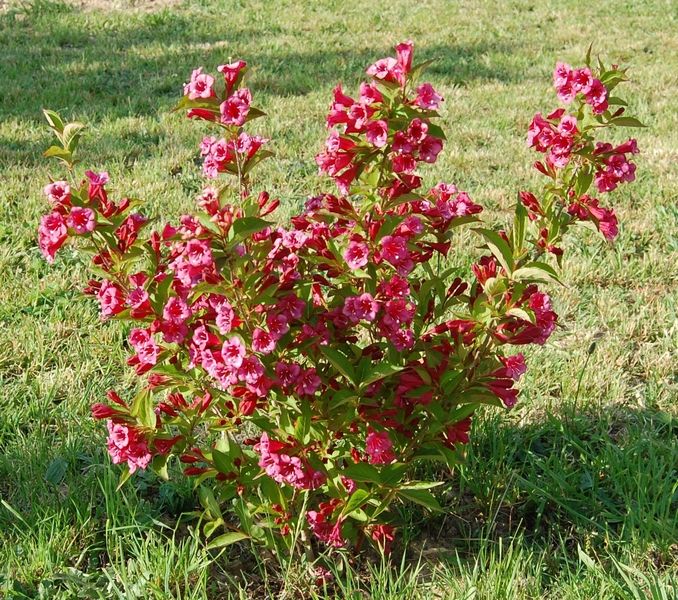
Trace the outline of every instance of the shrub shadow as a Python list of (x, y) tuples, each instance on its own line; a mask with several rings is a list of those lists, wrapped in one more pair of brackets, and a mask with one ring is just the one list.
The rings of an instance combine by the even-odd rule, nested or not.
[[(137, 116), (154, 116), (173, 107), (192, 68), (202, 65), (211, 70), (230, 56), (243, 56), (252, 67), (250, 84), (263, 104), (273, 97), (303, 96), (341, 81), (349, 85), (359, 82), (366, 66), (390, 50), (380, 47), (312, 50), (304, 51), (285, 49), (260, 41), (261, 31), (255, 28), (224, 25), (222, 29), (200, 27), (200, 20), (174, 11), (130, 15), (129, 20), (107, 20), (103, 14), (96, 13), (96, 18), (75, 13), (45, 15), (29, 13), (18, 21), (15, 13), (0, 14), (0, 40), (4, 47), (0, 70), (4, 85), (0, 91), (0, 119), (16, 119), (33, 124), (42, 121), (41, 109), (47, 107), (63, 112), (68, 117), (90, 122)], [(450, 85), (461, 85), (474, 80), (515, 81), (522, 77), (521, 73), (507, 71), (504, 66), (488, 66), (484, 57), (489, 52), (510, 53), (511, 48), (496, 44), (479, 43), (471, 46), (447, 45), (420, 46), (418, 60), (436, 59), (428, 71), (433, 77)], [(0, 139), (0, 163), (30, 162), (42, 151), (19, 135), (11, 139)], [(102, 147), (113, 140), (101, 140)], [(275, 26), (267, 35), (276, 35)]]
[(514, 426), (502, 421), (502, 415), (488, 414), (472, 439), (467, 464), (456, 474), (447, 499), (450, 514), (432, 518), (420, 514), (421, 535), (413, 539), (409, 549), (423, 549), (424, 554), (454, 564), (457, 553), (473, 562), (481, 547), (521, 539), (538, 553), (550, 550), (576, 554), (578, 544), (591, 543), (604, 549), (611, 539), (653, 548), (655, 566), (659, 569), (671, 563), (672, 547), (678, 537), (678, 497), (674, 489), (678, 451), (675, 441), (678, 430), (678, 421), (667, 412), (624, 408), (600, 414), (563, 411), (565, 418), (549, 416), (542, 421), (524, 426)]

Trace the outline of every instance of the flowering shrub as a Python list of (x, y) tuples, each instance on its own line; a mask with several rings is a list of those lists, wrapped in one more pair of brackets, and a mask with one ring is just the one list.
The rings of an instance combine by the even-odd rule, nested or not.
[[(82, 125), (64, 124), (56, 113), (44, 111), (59, 143), (46, 152), (68, 165), (70, 181), (53, 181), (44, 190), (52, 209), (39, 226), (39, 247), (49, 263), (66, 240), (77, 240), (79, 249), (91, 255), (93, 277), (85, 291), (99, 302), (102, 318), (131, 320), (128, 363), (143, 381), (137, 396), (126, 401), (114, 391), (91, 408), (95, 418), (107, 420), (110, 458), (125, 467), (123, 477), (149, 466), (166, 478), (169, 459), (176, 458), (186, 475), (194, 478), (204, 510), (204, 531), (214, 547), (249, 538), (279, 549), (312, 540), (337, 548), (366, 541), (387, 552), (399, 525), (396, 502), (416, 502), (431, 510), (441, 510), (430, 482), (413, 480), (413, 466), (431, 460), (452, 467), (462, 459), (474, 414), (482, 404), (513, 407), (526, 363), (517, 346), (545, 344), (558, 322), (545, 286), (557, 282), (565, 235), (573, 225), (589, 224), (611, 241), (617, 234), (616, 213), (591, 194), (608, 192), (635, 178), (635, 139), (616, 146), (595, 140), (606, 127), (639, 126), (612, 91), (627, 78), (619, 67), (556, 65), (553, 82), (564, 107), (533, 117), (526, 143), (542, 156), (534, 167), (547, 178), (539, 193), (519, 192), (512, 226), (498, 231), (481, 223), (482, 207), (450, 182), (422, 189), (421, 163), (435, 163), (446, 138), (436, 121), (443, 98), (430, 84), (420, 81), (425, 65), (414, 65), (412, 42), (397, 45), (396, 55), (371, 64), (355, 98), (336, 86), (327, 119), (328, 137), (316, 160), (320, 171), (333, 179), (338, 191), (309, 198), (303, 211), (283, 225), (270, 219), (280, 201), (252, 190), (251, 169), (268, 156), (267, 140), (246, 131), (251, 121), (263, 115), (243, 84), (244, 60), (217, 67), (223, 78), (194, 70), (178, 106), (189, 118), (210, 122), (220, 134), (203, 138), (200, 147), (205, 178), (216, 181), (199, 194), (196, 213), (152, 229), (137, 200), (110, 196), (108, 173), (85, 172), (82, 181), (76, 176), (74, 156)], [(461, 226), (476, 236), (481, 253), (475, 265), (459, 265), (455, 247)]]

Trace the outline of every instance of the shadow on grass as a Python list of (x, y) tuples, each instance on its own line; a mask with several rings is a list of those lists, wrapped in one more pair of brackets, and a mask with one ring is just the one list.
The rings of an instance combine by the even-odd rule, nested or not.
[[(446, 565), (452, 572), (467, 562), (472, 565), (494, 545), (505, 546), (516, 540), (536, 556), (544, 556), (546, 578), (556, 578), (572, 559), (576, 564), (579, 545), (605, 552), (616, 545), (646, 552), (658, 572), (670, 567), (672, 547), (678, 535), (678, 497), (674, 489), (678, 451), (675, 442), (678, 425), (667, 413), (635, 410), (598, 415), (578, 414), (562, 420), (550, 417), (536, 424), (514, 427), (498, 414), (488, 414), (476, 428), (466, 465), (458, 472), (442, 496), (447, 515), (430, 515), (411, 505), (399, 509), (412, 534), (403, 531), (396, 555), (406, 551), (410, 560)], [(198, 505), (190, 490), (190, 482), (161, 483), (148, 473), (135, 477), (122, 494), (115, 492), (117, 469), (109, 466), (102, 449), (84, 439), (60, 448), (57, 436), (19, 445), (8, 443), (0, 459), (0, 494), (15, 513), (0, 505), (0, 528), (17, 546), (27, 550), (40, 539), (48, 540), (54, 524), (81, 537), (76, 545), (86, 558), (77, 564), (81, 573), (94, 573), (107, 564), (104, 541), (112, 529), (129, 530), (128, 544), (152, 531), (163, 536), (157, 522), (174, 525), (182, 512)], [(231, 573), (234, 581), (241, 577), (239, 569), (263, 568), (261, 563), (243, 547), (235, 564), (221, 559), (217, 571)], [(67, 558), (54, 549), (53, 575), (70, 566)], [(32, 590), (39, 581), (18, 577), (23, 589)], [(444, 478), (445, 473), (419, 472), (421, 479)], [(365, 568), (369, 555), (354, 563), (357, 570)]]
[(505, 543), (516, 538), (523, 540), (537, 552), (552, 552), (552, 568), (559, 569), (559, 555), (576, 557), (578, 544), (605, 549), (618, 545), (649, 552), (657, 570), (670, 566), (678, 534), (678, 493), (675, 488), (678, 448), (675, 443), (678, 421), (662, 411), (626, 409), (599, 414), (564, 411), (565, 418), (550, 416), (538, 423), (515, 427), (505, 422), (501, 414), (494, 413), (486, 416), (472, 439), (467, 464), (461, 467), (446, 497), (449, 514), (432, 518), (422, 513), (413, 518), (414, 529), (419, 531), (409, 549), (419, 548), (444, 560), (461, 555), (473, 561), (479, 548), (485, 544)]
[[(42, 120), (41, 109), (47, 107), (63, 112), (68, 117), (91, 122), (137, 116), (154, 116), (175, 104), (192, 69), (202, 64), (211, 71), (230, 57), (243, 56), (252, 67), (250, 84), (261, 103), (272, 97), (303, 96), (341, 81), (348, 85), (357, 84), (369, 64), (390, 50), (376, 47), (317, 50), (318, 44), (306, 50), (301, 42), (296, 48), (282, 47), (275, 43), (276, 26), (270, 23), (264, 36), (260, 27), (233, 26), (225, 18), (218, 23), (184, 14), (167, 10), (153, 13), (80, 13), (64, 9), (51, 12), (34, 11), (19, 15), (11, 12), (0, 16), (0, 43), (3, 47), (0, 75), (4, 83), (0, 92), (0, 119), (16, 118), (32, 125)], [(496, 44), (479, 43), (471, 46), (449, 45), (421, 46), (417, 60), (437, 59), (428, 72), (436, 79), (459, 85), (476, 80), (514, 81), (522, 74), (488, 66), (482, 57), (489, 51), (509, 54), (511, 48)], [(25, 143), (20, 132), (0, 139), (0, 163), (31, 162), (44, 150)], [(154, 144), (152, 132), (146, 143)], [(102, 147), (112, 140), (101, 140)]]

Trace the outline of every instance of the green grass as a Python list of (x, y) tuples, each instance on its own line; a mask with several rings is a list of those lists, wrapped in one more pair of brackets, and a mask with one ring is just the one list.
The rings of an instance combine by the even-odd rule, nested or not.
[[(548, 599), (675, 598), (678, 573), (678, 420), (678, 285), (678, 169), (677, 8), (664, 0), (455, 2), (447, 1), (293, 2), (289, 1), (81, 2), (86, 8), (37, 0), (0, 4), (0, 321), (0, 593), (10, 598), (387, 598)], [(335, 81), (355, 87), (365, 67), (405, 37), (417, 41), (419, 58), (437, 58), (429, 77), (446, 97), (444, 121), (450, 143), (429, 178), (454, 181), (498, 218), (513, 201), (515, 190), (539, 185), (523, 138), (531, 115), (555, 105), (549, 77), (556, 58), (579, 63), (590, 41), (609, 61), (632, 64), (632, 107), (651, 128), (636, 132), (643, 152), (638, 158), (638, 181), (612, 195), (622, 224), (618, 242), (611, 247), (592, 234), (573, 239), (564, 277), (568, 287), (553, 291), (563, 326), (533, 358), (520, 405), (511, 413), (488, 412), (476, 423), (468, 460), (443, 489), (449, 514), (435, 517), (407, 508), (413, 533), (391, 562), (332, 559), (337, 582), (326, 591), (313, 587), (305, 570), (236, 547), (219, 556), (207, 552), (180, 515), (196, 506), (188, 481), (162, 483), (145, 474), (116, 494), (117, 472), (103, 452), (103, 430), (90, 420), (87, 408), (110, 388), (133, 389), (134, 377), (124, 365), (123, 326), (100, 322), (94, 304), (77, 293), (85, 281), (85, 268), (66, 250), (51, 269), (36, 250), (35, 229), (45, 206), (40, 190), (54, 168), (40, 157), (50, 140), (39, 111), (46, 106), (89, 124), (82, 157), (86, 165), (109, 170), (116, 190), (144, 198), (151, 213), (176, 216), (190, 209), (201, 182), (194, 149), (205, 128), (169, 112), (193, 66), (213, 68), (230, 57), (249, 60), (254, 98), (271, 116), (256, 124), (279, 156), (261, 169), (262, 185), (282, 198), (287, 215), (327, 184), (317, 177), (313, 157), (321, 146), (324, 113)]]

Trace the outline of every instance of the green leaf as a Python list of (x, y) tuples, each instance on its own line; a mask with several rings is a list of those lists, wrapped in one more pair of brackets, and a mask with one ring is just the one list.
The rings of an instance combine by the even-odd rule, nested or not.
[(154, 428), (156, 423), (156, 417), (151, 394), (148, 389), (143, 389), (138, 393), (133, 402), (129, 413), (140, 420), (143, 425), (149, 428)]
[(43, 154), (43, 156), (48, 157), (55, 157), (66, 161), (70, 161), (72, 157), (72, 153), (70, 151), (63, 148), (59, 146), (53, 145), (48, 148)]
[(613, 119), (608, 122), (615, 126), (627, 127), (646, 128), (647, 126), (637, 119), (633, 117), (626, 117), (622, 116)]
[(415, 481), (411, 481), (413, 482), (408, 482), (402, 485), (400, 489), (413, 490), (429, 489), (433, 488), (438, 487), (444, 484), (444, 482), (433, 482)]
[(396, 463), (384, 467), (381, 471), (380, 476), (381, 481), (384, 485), (391, 486), (396, 486), (404, 476), (409, 469), (409, 465), (402, 463)]
[(234, 531), (218, 536), (207, 545), (208, 550), (224, 547), (243, 540), (251, 538), (247, 534), (238, 531)]
[(218, 235), (223, 234), (221, 230), (215, 222), (211, 220), (210, 215), (204, 212), (200, 211), (194, 215), (198, 219), (202, 226), (211, 232)]
[(222, 518), (221, 511), (212, 491), (207, 487), (201, 485), (198, 489), (198, 493), (199, 499), (202, 505), (209, 514), (212, 520)]
[(515, 307), (507, 311), (506, 314), (512, 316), (522, 319), (528, 322), (534, 322), (534, 318), (527, 312), (523, 309)]
[(513, 279), (520, 281), (532, 281), (549, 283), (553, 282), (564, 285), (559, 278), (555, 269), (546, 263), (538, 261), (534, 261), (516, 270), (513, 274)]
[(245, 217), (240, 219), (237, 219), (233, 222), (232, 229), (234, 233), (234, 239), (239, 242), (243, 240), (252, 234), (260, 231), (274, 224), (258, 217)]
[(259, 109), (254, 107), (250, 107), (246, 118), (246, 122), (248, 122), (261, 117), (266, 116), (265, 112)]
[(433, 63), (435, 59), (431, 59), (424, 61), (413, 66), (412, 67), (410, 73), (410, 78), (413, 80), (417, 80), (425, 70), (429, 66)]
[(353, 366), (349, 361), (347, 357), (337, 350), (333, 348), (325, 346), (320, 346), (321, 351), (336, 369), (346, 377), (349, 381), (355, 385), (356, 378)]
[(47, 468), (44, 476), (46, 481), (54, 485), (60, 484), (64, 478), (68, 468), (68, 462), (59, 456), (51, 461)]
[(151, 466), (152, 470), (160, 477), (166, 481), (170, 478), (169, 477), (167, 466), (169, 455), (156, 455), (153, 459)]
[(591, 42), (588, 48), (585, 58), (585, 63), (589, 68), (591, 65), (591, 54), (593, 43), (594, 42)]
[(608, 100), (608, 104), (614, 106), (628, 106), (628, 103), (622, 99), (618, 97), (609, 97)]
[(64, 131), (64, 125), (62, 120), (60, 116), (54, 111), (46, 109), (43, 109), (43, 113), (50, 127), (51, 128), (60, 134)]
[(392, 375), (402, 370), (404, 367), (400, 365), (393, 365), (386, 362), (379, 363), (370, 365), (365, 371), (365, 373), (360, 382), (361, 387), (365, 387), (390, 375)]
[(342, 515), (347, 515), (357, 509), (361, 507), (367, 500), (370, 496), (370, 493), (365, 490), (361, 489), (356, 489), (351, 495), (348, 501), (344, 507), (342, 511)]
[(528, 212), (526, 208), (519, 199), (515, 207), (514, 224), (512, 234), (512, 240), (514, 249), (518, 250), (522, 250), (524, 244)]
[(424, 489), (401, 489), (397, 491), (401, 497), (421, 505), (433, 511), (442, 512), (442, 508), (436, 498), (428, 491)]
[(126, 463), (121, 474), (118, 484), (116, 488), (116, 492), (118, 492), (130, 478), (131, 477), (131, 473)]
[(62, 136), (63, 146), (72, 153), (76, 150), (82, 132), (85, 128), (84, 124), (77, 122), (73, 122), (67, 124), (64, 128)]
[(479, 228), (473, 230), (482, 235), (486, 242), (488, 247), (492, 253), (502, 265), (508, 274), (511, 274), (513, 267), (513, 253), (507, 242), (496, 232), (488, 229)]
[(447, 140), (444, 130), (438, 125), (433, 123), (428, 123), (428, 133), (435, 137), (440, 139)]
[(207, 539), (209, 539), (219, 527), (223, 526), (224, 522), (223, 519), (216, 519), (218, 520), (210, 521), (204, 524), (203, 529), (204, 534)]
[(229, 473), (232, 469), (232, 464), (231, 457), (226, 453), (214, 448), (212, 451), (212, 459), (214, 464), (218, 471), (222, 473)]
[(215, 97), (204, 99), (190, 99), (186, 96), (183, 96), (178, 102), (173, 111), (195, 108), (207, 109), (219, 115), (219, 100)]
[(360, 482), (377, 483), (381, 483), (381, 477), (379, 471), (373, 466), (367, 463), (361, 462), (362, 463), (351, 464), (344, 469), (343, 475)]
[(579, 197), (586, 193), (590, 187), (593, 180), (593, 174), (592, 169), (588, 168), (578, 174), (575, 183), (575, 194)]
[(476, 403), (487, 404), (499, 407), (504, 407), (503, 402), (488, 390), (482, 387), (475, 387), (466, 390), (459, 394), (458, 403)]
[(464, 371), (458, 371), (455, 370), (451, 371), (447, 371), (442, 377), (440, 381), (440, 385), (444, 392), (447, 394), (451, 393), (459, 384), (464, 375)]
[(353, 390), (339, 390), (333, 395), (331, 400), (328, 405), (328, 409), (331, 413), (337, 410), (341, 406), (354, 400), (357, 400), (358, 397)]
[(304, 444), (308, 444), (310, 441), (310, 434), (312, 414), (312, 410), (309, 402), (302, 399), (301, 402), (301, 415), (297, 418), (294, 431), (294, 437)]

